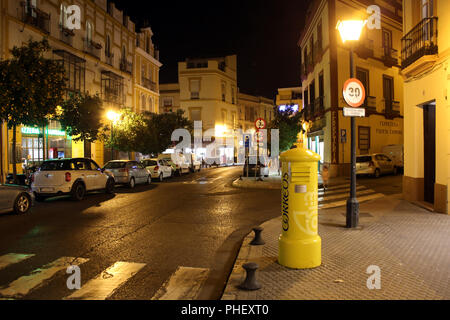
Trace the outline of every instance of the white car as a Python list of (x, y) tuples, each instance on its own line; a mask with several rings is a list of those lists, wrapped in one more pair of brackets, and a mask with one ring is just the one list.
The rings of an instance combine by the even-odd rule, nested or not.
[(201, 168), (201, 163), (197, 158), (195, 154), (185, 154), (184, 156), (187, 161), (189, 161), (189, 157), (191, 159), (191, 163), (188, 162), (189, 167), (191, 172), (200, 172)]
[(395, 175), (397, 174), (397, 168), (392, 160), (387, 155), (383, 154), (374, 154), (370, 155), (361, 155), (356, 157), (356, 175), (370, 175), (378, 179), (382, 174), (391, 173)]
[(159, 181), (163, 181), (164, 178), (172, 177), (174, 172), (170, 164), (167, 163), (166, 160), (162, 159), (145, 159), (141, 161), (141, 162), (150, 173), (152, 178), (159, 179)]
[(70, 159), (47, 160), (42, 163), (37, 172), (33, 174), (31, 187), (37, 201), (42, 201), (49, 197), (64, 195), (71, 195), (73, 199), (79, 201), (83, 199), (86, 193), (90, 191), (103, 190), (107, 193), (113, 193), (115, 183), (114, 176), (112, 173), (102, 169), (93, 160), (85, 158), (74, 158)]
[(183, 155), (174, 156), (175, 160), (174, 162), (171, 154), (161, 154), (158, 156), (158, 160), (162, 159), (166, 160), (167, 163), (171, 165), (174, 170), (174, 174), (178, 176), (185, 173), (189, 173), (190, 169), (188, 164), (187, 164)]
[(109, 171), (113, 173), (115, 180), (116, 184), (126, 185), (132, 189), (136, 186), (134, 185), (143, 183), (149, 185), (151, 184), (151, 175), (150, 171), (145, 168), (142, 164), (136, 161), (132, 160), (112, 160), (105, 164), (104, 169)]

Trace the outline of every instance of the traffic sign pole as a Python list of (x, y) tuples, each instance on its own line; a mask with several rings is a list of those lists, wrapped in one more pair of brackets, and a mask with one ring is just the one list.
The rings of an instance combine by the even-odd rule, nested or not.
[[(351, 173), (350, 196), (346, 205), (346, 228), (355, 228), (358, 226), (359, 216), (359, 203), (356, 197), (356, 143), (355, 134), (356, 128), (355, 117), (351, 117)], [(354, 73), (353, 48), (352, 44), (350, 44), (350, 78), (354, 78)]]

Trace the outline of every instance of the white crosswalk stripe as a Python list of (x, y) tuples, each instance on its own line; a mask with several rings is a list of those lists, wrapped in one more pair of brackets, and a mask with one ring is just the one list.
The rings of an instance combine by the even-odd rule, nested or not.
[(13, 253), (10, 253), (0, 256), (0, 270), (7, 267), (8, 266), (13, 264), (18, 263), (34, 256), (34, 254), (21, 254)]
[[(350, 192), (350, 184), (342, 184), (340, 185), (332, 186), (324, 190), (323, 188), (319, 188), (318, 193), (318, 205), (319, 209), (328, 209), (343, 206), (345, 206)], [(366, 187), (361, 185), (356, 185), (356, 192), (357, 198), (359, 203), (379, 198), (384, 197), (384, 195)]]
[(112, 265), (95, 278), (89, 281), (79, 289), (64, 299), (93, 300), (104, 300), (110, 296), (127, 281), (143, 268), (146, 265), (142, 263), (122, 262), (117, 262)]
[(192, 300), (197, 297), (204, 283), (208, 279), (209, 269), (205, 268), (193, 268), (180, 266), (155, 294), (151, 300)]
[(85, 263), (90, 259), (68, 257), (62, 257), (40, 268), (36, 269), (29, 274), (25, 276), (23, 276), (12, 282), (7, 286), (0, 289), (0, 297), (7, 298), (20, 298), (28, 294), (32, 291), (40, 287), (47, 281), (52, 278), (55, 274), (62, 270), (66, 269), (72, 265), (79, 265)]

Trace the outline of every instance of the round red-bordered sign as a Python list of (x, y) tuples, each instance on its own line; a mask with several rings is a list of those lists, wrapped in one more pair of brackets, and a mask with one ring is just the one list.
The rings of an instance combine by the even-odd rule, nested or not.
[(255, 128), (258, 129), (265, 129), (266, 127), (266, 121), (262, 118), (258, 118), (255, 122)]
[(352, 79), (349, 79), (344, 83), (343, 94), (344, 99), (349, 106), (354, 107), (359, 107), (364, 103), (366, 95), (364, 85), (359, 80), (355, 78), (350, 78)]
[(263, 142), (264, 140), (264, 135), (262, 131), (257, 130), (255, 133), (255, 138), (257, 142)]

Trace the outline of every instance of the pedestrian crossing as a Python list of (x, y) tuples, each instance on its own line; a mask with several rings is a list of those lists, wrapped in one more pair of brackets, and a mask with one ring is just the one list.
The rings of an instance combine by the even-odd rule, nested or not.
[[(33, 269), (30, 273), (20, 276), (8, 284), (2, 283), (2, 271), (8, 268), (13, 268), (21, 263), (27, 263), (35, 254), (10, 253), (0, 256), (0, 300), (26, 299), (34, 291), (58, 281), (65, 284), (71, 274), (65, 271), (72, 266), (80, 266), (86, 263), (91, 259), (76, 257), (61, 257), (42, 266)], [(71, 290), (71, 294), (61, 297), (64, 300), (104, 300), (109, 298), (120, 288), (137, 274), (143, 270), (146, 264), (133, 262), (117, 261), (91, 279), (85, 279), (81, 273), (82, 284), (78, 289)], [(196, 268), (179, 266), (176, 270), (153, 295), (146, 298), (153, 300), (193, 300), (197, 298), (209, 275), (209, 268)]]
[[(328, 209), (343, 206), (345, 206), (349, 197), (350, 191), (350, 186), (347, 182), (347, 184), (343, 184), (332, 186), (325, 189), (323, 187), (318, 189), (318, 209)], [(384, 194), (378, 193), (374, 190), (361, 185), (356, 185), (356, 193), (359, 204), (360, 203), (379, 198), (384, 197)]]

